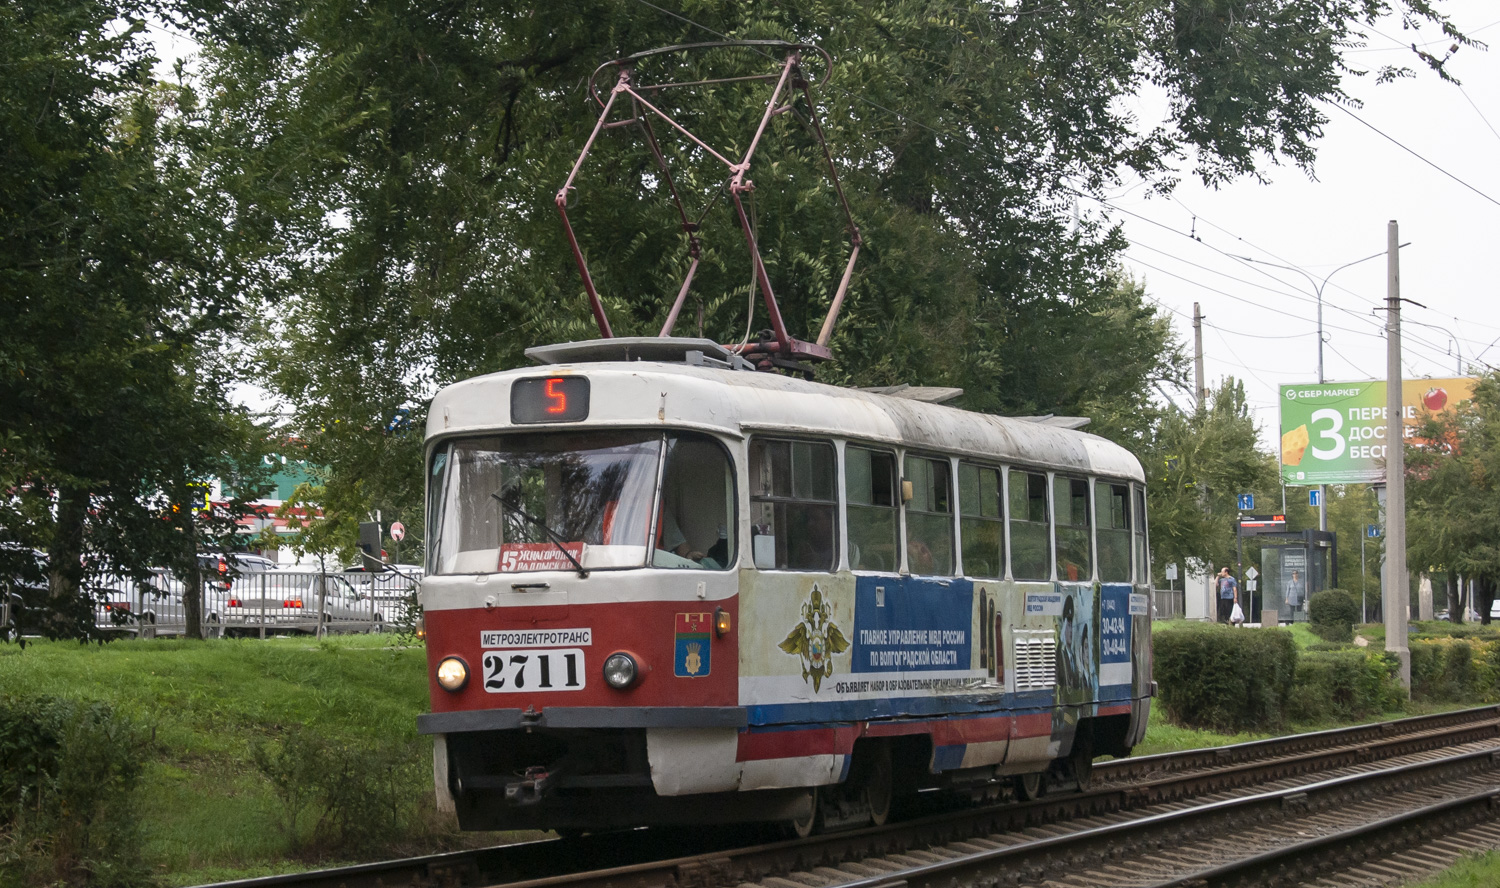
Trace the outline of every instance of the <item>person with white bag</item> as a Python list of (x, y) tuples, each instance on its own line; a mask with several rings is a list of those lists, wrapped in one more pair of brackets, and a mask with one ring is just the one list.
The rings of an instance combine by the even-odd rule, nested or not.
[(1218, 603), (1217, 614), (1219, 622), (1227, 623), (1234, 622), (1234, 612), (1239, 611), (1239, 623), (1243, 623), (1243, 611), (1239, 609), (1238, 594), (1238, 584), (1235, 578), (1231, 575), (1227, 566), (1222, 568), (1217, 578), (1217, 589)]

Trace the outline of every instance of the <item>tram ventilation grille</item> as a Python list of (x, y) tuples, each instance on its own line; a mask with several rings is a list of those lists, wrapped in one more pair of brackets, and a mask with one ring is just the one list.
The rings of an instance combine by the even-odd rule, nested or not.
[(1056, 682), (1056, 642), (1052, 632), (1029, 636), (1017, 635), (1015, 641), (1016, 691), (1052, 688)]

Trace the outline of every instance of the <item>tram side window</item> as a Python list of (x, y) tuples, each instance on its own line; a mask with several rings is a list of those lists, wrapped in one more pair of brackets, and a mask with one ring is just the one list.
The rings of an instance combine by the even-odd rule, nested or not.
[(964, 571), (967, 576), (994, 578), (1003, 577), (1004, 561), (1000, 474), (999, 469), (959, 463), (960, 532)]
[(1088, 580), (1091, 575), (1091, 526), (1089, 510), (1088, 481), (1081, 479), (1054, 476), (1054, 500), (1057, 530), (1057, 572), (1059, 580), (1070, 581)]
[(1144, 488), (1132, 484), (1133, 518), (1133, 530), (1135, 554), (1135, 582), (1140, 583), (1149, 583), (1148, 541), (1146, 519), (1146, 501)]
[(895, 491), (896, 467), (894, 454), (850, 445), (845, 449), (846, 488), (849, 553), (850, 569), (895, 572), (899, 566), (897, 503)]
[(953, 571), (953, 532), (951, 494), (951, 469), (948, 461), (909, 456), (905, 460), (906, 479), (912, 482), (913, 498), (907, 505), (907, 559), (910, 572), (919, 575), (950, 575)]
[(758, 568), (819, 571), (833, 571), (836, 534), (835, 459), (833, 445), (819, 442), (755, 439), (750, 449), (752, 536), (754, 562)]
[(1011, 564), (1013, 578), (1020, 580), (1045, 580), (1050, 578), (1049, 517), (1047, 502), (1047, 484), (1045, 474), (1013, 470), (1009, 472)]
[(1095, 485), (1095, 494), (1100, 582), (1131, 582), (1131, 553), (1132, 539), (1130, 515), (1131, 504), (1128, 485), (1099, 481)]
[(662, 483), (660, 515), (652, 563), (655, 567), (725, 569), (734, 563), (734, 536), (729, 530), (734, 527), (734, 485), (732, 468), (724, 448), (711, 438), (689, 433), (669, 437)]

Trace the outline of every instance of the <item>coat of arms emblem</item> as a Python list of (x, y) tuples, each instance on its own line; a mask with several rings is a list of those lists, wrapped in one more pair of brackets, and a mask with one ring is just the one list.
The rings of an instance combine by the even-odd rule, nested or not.
[(815, 693), (819, 690), (823, 679), (833, 674), (834, 668), (832, 656), (849, 649), (850, 643), (830, 618), (832, 608), (825, 602), (818, 586), (814, 585), (809, 599), (802, 608), (803, 619), (779, 645), (782, 650), (801, 659), (803, 679), (812, 683)]

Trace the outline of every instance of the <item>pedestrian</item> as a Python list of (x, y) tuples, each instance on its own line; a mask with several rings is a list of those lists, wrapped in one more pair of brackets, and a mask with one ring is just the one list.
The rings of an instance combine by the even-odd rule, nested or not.
[(1229, 624), (1234, 605), (1238, 603), (1238, 585), (1236, 579), (1230, 575), (1228, 567), (1222, 567), (1217, 578), (1217, 591), (1218, 595), (1217, 610), (1218, 622)]

